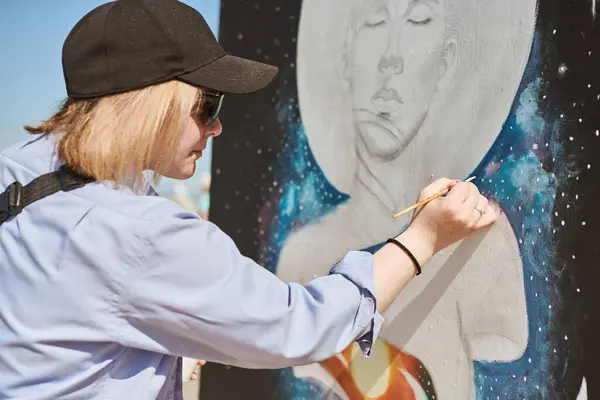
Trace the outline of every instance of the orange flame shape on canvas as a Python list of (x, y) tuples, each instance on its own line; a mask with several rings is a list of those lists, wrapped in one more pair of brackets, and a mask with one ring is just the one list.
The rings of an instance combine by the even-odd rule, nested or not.
[(362, 354), (357, 344), (353, 343), (339, 354), (320, 363), (323, 368), (335, 379), (350, 400), (414, 400), (426, 398), (432, 400), (437, 398), (431, 377), (421, 361), (384, 341), (378, 341), (374, 344), (371, 357), (367, 359)]

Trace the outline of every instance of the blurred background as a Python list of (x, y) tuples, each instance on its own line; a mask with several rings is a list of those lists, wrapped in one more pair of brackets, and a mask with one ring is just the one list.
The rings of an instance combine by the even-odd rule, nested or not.
[[(53, 114), (66, 95), (62, 72), (61, 59), (62, 45), (70, 30), (79, 19), (94, 8), (107, 1), (100, 0), (1, 0), (0, 8), (0, 150), (28, 138), (23, 125), (37, 123)], [(210, 201), (209, 189), (210, 185), (210, 169), (212, 146), (212, 139), (207, 150), (197, 164), (197, 169), (194, 177), (186, 181), (180, 181), (164, 178), (157, 188), (158, 192), (206, 218)], [(220, 0), (181, 0), (202, 13), (215, 35), (218, 36)]]

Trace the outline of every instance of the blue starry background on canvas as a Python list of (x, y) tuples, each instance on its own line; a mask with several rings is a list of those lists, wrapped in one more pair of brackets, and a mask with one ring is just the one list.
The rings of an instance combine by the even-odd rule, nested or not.
[[(576, 399), (585, 377), (589, 398), (599, 398), (596, 361), (599, 348), (594, 333), (598, 324), (593, 312), (598, 302), (594, 289), (599, 275), (592, 269), (600, 252), (600, 246), (592, 238), (600, 233), (595, 201), (600, 195), (595, 159), (600, 159), (600, 118), (595, 111), (600, 105), (600, 79), (596, 76), (600, 66), (599, 38), (594, 3), (548, 1), (539, 4), (535, 37), (528, 64), (509, 115), (496, 141), (473, 174), (481, 191), (500, 204), (510, 221), (518, 240), (523, 264), (529, 326), (529, 345), (519, 360), (509, 363), (473, 363), (477, 399)], [(231, 133), (216, 141), (213, 165), (215, 172), (212, 191), (211, 218), (238, 242), (241, 250), (275, 273), (278, 253), (291, 231), (317, 220), (348, 200), (348, 195), (337, 191), (322, 173), (311, 152), (300, 119), (295, 82), (295, 40), (301, 1), (241, 2), (223, 1), (222, 24), (221, 37), (234, 52), (236, 43), (243, 56), (259, 56), (280, 66), (280, 76), (273, 89), (251, 103), (230, 99), (222, 118)], [(250, 371), (212, 366), (202, 374), (219, 379), (236, 379), (245, 389), (216, 387), (207, 380), (202, 389), (207, 398), (240, 398), (249, 392), (261, 399), (318, 399), (328, 391), (317, 382), (295, 378), (291, 369), (272, 371)], [(251, 130), (273, 133), (261, 138), (247, 139)], [(249, 33), (257, 24), (270, 26), (271, 32)], [(237, 29), (235, 34), (227, 30), (228, 23)], [(367, 251), (375, 251), (381, 244), (375, 243)], [(248, 30), (240, 29), (245, 22)]]

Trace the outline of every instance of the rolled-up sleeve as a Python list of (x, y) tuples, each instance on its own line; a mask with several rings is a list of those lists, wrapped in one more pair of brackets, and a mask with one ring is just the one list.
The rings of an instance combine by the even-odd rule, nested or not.
[(182, 214), (154, 222), (139, 238), (132, 269), (123, 283), (117, 301), (119, 319), (118, 340), (125, 345), (178, 356), (183, 356), (247, 368), (281, 368), (321, 361), (341, 351), (356, 340), (367, 357), (381, 327), (382, 317), (377, 313), (373, 276), (373, 256), (368, 252), (352, 251), (333, 267), (327, 276), (317, 278), (305, 285), (286, 283), (239, 252), (233, 241), (213, 223)]

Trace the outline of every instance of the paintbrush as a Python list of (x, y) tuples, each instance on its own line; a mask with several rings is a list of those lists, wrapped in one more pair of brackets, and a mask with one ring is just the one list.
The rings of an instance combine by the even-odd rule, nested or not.
[[(396, 218), (412, 210), (428, 203), (433, 200), (446, 194), (450, 191), (450, 188), (447, 188), (443, 190), (407, 208), (401, 211), (394, 215), (393, 214), (393, 218)], [(463, 181), (465, 182), (469, 182), (475, 179), (477, 177), (473, 176)]]

